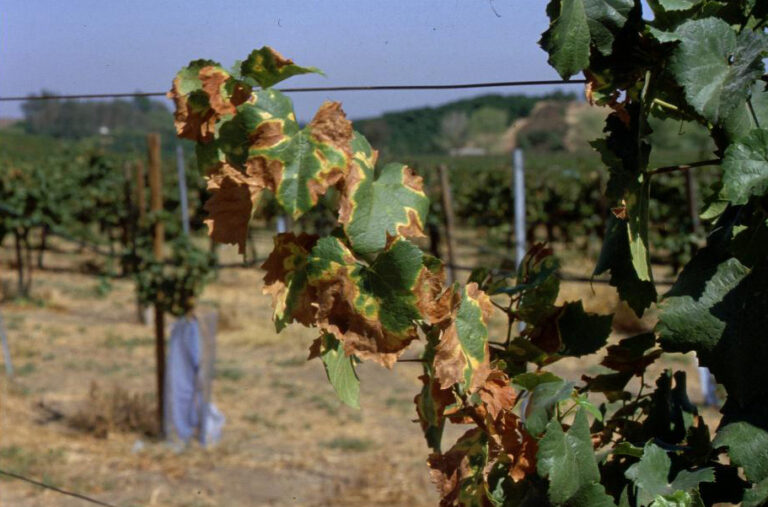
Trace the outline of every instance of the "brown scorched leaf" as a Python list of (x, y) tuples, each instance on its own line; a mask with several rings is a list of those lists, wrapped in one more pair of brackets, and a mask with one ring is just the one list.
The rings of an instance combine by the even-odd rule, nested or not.
[(328, 188), (338, 184), (348, 173), (352, 155), (350, 145), (353, 135), (351, 123), (346, 117), (339, 103), (327, 102), (322, 105), (309, 125), (301, 130), (293, 115), (277, 116), (261, 121), (248, 136), (251, 141), (246, 162), (246, 172), (274, 193), (278, 202), (296, 219), (317, 204), (319, 197), (325, 194)]
[(217, 63), (209, 60), (196, 60), (178, 72), (173, 82), (172, 88), (167, 95), (175, 104), (174, 122), (178, 136), (200, 142), (206, 143), (213, 140), (217, 121), (224, 116), (235, 114), (237, 106), (245, 102), (251, 94), (251, 88), (233, 77)]
[(487, 326), (493, 307), (489, 297), (479, 289), (476, 283), (470, 283), (465, 288), (455, 291), (453, 295), (451, 319), (447, 323), (436, 349), (434, 364), (436, 375), (443, 389), (458, 383), (470, 392), (474, 392), (485, 381), (489, 367), (488, 331)]
[(488, 505), (486, 494), (484, 469), (488, 454), (488, 438), (480, 428), (475, 428), (465, 433), (450, 450), (444, 453), (435, 453), (429, 456), (428, 463), (430, 470), (430, 477), (437, 487), (441, 497), (440, 507), (464, 506), (483, 506)]
[(312, 304), (311, 294), (304, 290), (306, 286), (306, 265), (309, 253), (317, 242), (319, 236), (302, 233), (297, 236), (292, 233), (283, 233), (274, 237), (274, 248), (261, 268), (265, 270), (263, 293), (272, 295), (274, 312), (273, 317), (278, 331), (282, 330), (287, 324), (294, 320), (308, 326), (312, 325), (315, 321), (315, 308)]
[(254, 204), (261, 190), (258, 184), (237, 170), (226, 164), (221, 163), (210, 173), (207, 179), (208, 190), (212, 195), (205, 204), (204, 208), (208, 215), (205, 222), (208, 227), (209, 235), (214, 241), (227, 244), (238, 244), (240, 254), (244, 254), (249, 222)]
[(300, 239), (283, 235), (283, 240), (275, 246), (276, 250), (264, 266), (269, 268), (264, 291), (277, 295), (275, 313), (275, 319), (278, 329), (294, 320), (308, 326), (315, 326), (334, 335), (344, 346), (345, 354), (372, 360), (387, 367), (392, 367), (409, 343), (418, 337), (414, 322), (420, 318), (415, 287), (425, 267), (422, 262), (423, 255), (417, 247), (405, 240), (396, 239), (369, 265), (358, 260), (353, 253), (340, 239), (333, 237), (322, 238), (307, 252), (310, 242), (299, 245)]

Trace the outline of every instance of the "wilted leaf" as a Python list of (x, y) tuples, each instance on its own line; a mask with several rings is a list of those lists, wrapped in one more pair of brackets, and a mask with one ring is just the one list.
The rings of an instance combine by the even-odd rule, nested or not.
[[(282, 139), (282, 130), (278, 127), (286, 122), (296, 122), (291, 99), (275, 89), (256, 90), (246, 102), (238, 106), (234, 116), (221, 122), (218, 128), (217, 137), (215, 144), (226, 156), (227, 161), (234, 166), (244, 169), (251, 145), (273, 145), (279, 143)], [(268, 181), (262, 177), (262, 185), (266, 186)]]
[(489, 366), (489, 355), (487, 322), (493, 310), (489, 297), (477, 288), (477, 284), (471, 283), (456, 293), (451, 322), (444, 331), (436, 348), (435, 363), (435, 372), (442, 388), (447, 388), (458, 382), (466, 390), (473, 391), (479, 387), (486, 377)]
[(461, 403), (451, 389), (442, 389), (434, 375), (433, 363), (435, 354), (435, 348), (439, 339), (439, 329), (433, 329), (427, 336), (427, 343), (422, 355), (424, 374), (419, 377), (423, 384), (421, 392), (415, 396), (414, 400), (422, 429), (429, 446), (434, 452), (440, 453), (443, 430), (445, 423), (445, 414), (447, 407)]
[(489, 445), (489, 459), (485, 469), (486, 477), (492, 466), (500, 464), (508, 469), (508, 475), (514, 482), (518, 482), (536, 473), (536, 456), (538, 449), (537, 441), (526, 431), (519, 417), (508, 411), (506, 411), (488, 425), (490, 438)]
[(484, 382), (477, 391), (482, 402), (482, 406), (483, 410), (492, 420), (496, 420), (502, 412), (511, 410), (515, 403), (516, 397), (514, 388), (510, 384), (508, 376), (504, 372), (494, 369), (489, 371), (487, 376)]
[(306, 266), (310, 252), (318, 240), (318, 236), (304, 233), (297, 236), (292, 233), (285, 233), (274, 236), (274, 249), (261, 267), (265, 272), (263, 293), (272, 295), (274, 312), (273, 316), (278, 332), (295, 319), (308, 327), (315, 321), (314, 309), (310, 295), (306, 290), (307, 279)]
[(196, 60), (178, 72), (173, 82), (172, 90), (166, 95), (174, 101), (175, 107), (174, 119), (178, 136), (205, 143), (214, 139), (216, 121), (224, 115), (234, 114), (236, 106), (246, 101), (251, 93), (251, 88), (234, 78), (217, 63), (209, 60)]
[(486, 500), (484, 470), (486, 466), (488, 455), (488, 443), (487, 438), (481, 429), (475, 428), (465, 433), (450, 450), (443, 454), (431, 454), (428, 460), (432, 480), (436, 485), (441, 496), (440, 507), (468, 507), (473, 506), (480, 507), (486, 505)]
[(211, 238), (215, 241), (222, 243), (238, 245), (240, 254), (244, 254), (249, 224), (254, 204), (261, 190), (260, 185), (237, 170), (226, 164), (219, 164), (208, 177), (208, 191), (212, 192), (212, 197), (205, 203), (204, 208), (209, 216), (205, 220)]
[(269, 46), (263, 46), (262, 48), (252, 51), (246, 60), (242, 63), (240, 71), (243, 77), (252, 79), (262, 88), (268, 88), (279, 82), (295, 75), (311, 73), (323, 74), (320, 70), (314, 67), (302, 67), (297, 65), (291, 60), (284, 57)]
[(450, 319), (456, 295), (453, 289), (445, 287), (445, 279), (444, 266), (440, 260), (431, 256), (424, 254), (423, 258), (424, 268), (419, 274), (414, 291), (417, 297), (417, 304), (423, 320), (430, 324), (440, 324)]
[[(648, 164), (650, 149), (647, 137), (650, 133), (647, 123), (643, 118), (644, 114), (639, 104), (627, 104), (625, 109), (626, 117), (616, 113), (607, 116), (605, 130), (608, 134), (606, 139), (593, 142), (592, 146), (601, 153), (602, 162), (609, 168), (610, 178), (607, 185), (606, 195), (620, 205), (621, 212), (609, 217), (608, 227), (601, 254), (595, 274), (605, 271), (607, 262), (614, 264), (629, 262), (634, 271), (634, 276), (640, 282), (650, 282), (652, 278), (648, 238), (649, 205), (650, 193), (650, 178), (645, 172)], [(615, 221), (622, 224), (621, 228), (627, 236), (628, 241), (626, 251), (622, 248), (624, 239), (612, 236)], [(614, 278), (622, 277), (625, 284), (630, 282), (633, 273), (624, 273), (616, 267), (611, 266), (613, 286)], [(626, 255), (629, 259), (611, 259), (608, 255), (615, 256)], [(620, 290), (620, 294), (624, 300), (621, 285), (616, 285)], [(639, 292), (630, 290), (623, 293)]]
[(312, 299), (317, 303), (316, 321), (319, 326), (328, 330), (344, 343), (346, 354), (354, 354), (363, 359), (371, 359), (390, 368), (410, 342), (417, 337), (414, 322), (419, 316), (414, 290), (416, 282), (423, 267), (421, 250), (405, 240), (395, 240), (375, 260), (369, 268), (357, 263), (352, 252), (337, 239), (329, 237), (321, 239), (312, 251), (308, 264), (308, 283), (316, 293)]
[(274, 193), (279, 203), (296, 219), (314, 206), (321, 195), (347, 175), (351, 158), (350, 144), (353, 134), (352, 128), (339, 103), (325, 102), (320, 108), (310, 124), (301, 130), (293, 117), (277, 117), (260, 122), (254, 131), (249, 133), (250, 145), (246, 165), (248, 174)]
[(369, 254), (379, 251), (385, 246), (388, 236), (421, 237), (429, 206), (429, 200), (423, 190), (422, 178), (414, 174), (410, 168), (401, 164), (391, 163), (384, 166), (376, 177), (374, 169), (377, 155), (360, 134), (356, 134), (353, 142), (354, 158), (343, 188), (339, 219), (354, 250), (362, 254)]

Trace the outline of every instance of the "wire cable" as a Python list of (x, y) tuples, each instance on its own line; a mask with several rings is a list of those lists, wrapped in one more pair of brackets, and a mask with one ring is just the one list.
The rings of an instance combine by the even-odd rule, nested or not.
[(64, 490), (29, 478), (10, 472), (0, 470), (0, 475), (3, 475), (35, 485), (58, 493), (76, 498), (98, 505), (108, 507), (117, 507), (117, 506), (77, 493)]
[[(587, 80), (579, 79), (572, 80), (535, 80), (450, 84), (408, 85), (376, 85), (342, 86), (301, 87), (287, 88), (278, 88), (279, 92), (290, 93), (340, 91), (392, 91), (415, 90), (441, 90), (501, 87), (535, 86), (558, 85), (585, 84)], [(165, 97), (167, 92), (134, 92), (132, 93), (106, 93), (34, 96), (18, 96), (0, 97), (0, 102), (23, 101), (93, 99), (143, 97)]]

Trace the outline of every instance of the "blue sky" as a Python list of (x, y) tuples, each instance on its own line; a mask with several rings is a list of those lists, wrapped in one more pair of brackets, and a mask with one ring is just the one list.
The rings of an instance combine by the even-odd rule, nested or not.
[[(25, 95), (46, 88), (63, 94), (168, 90), (175, 71), (194, 58), (212, 58), (228, 67), (254, 48), (269, 44), (301, 65), (314, 65), (324, 70), (327, 76), (298, 76), (287, 82), (292, 86), (376, 84), (415, 84), (557, 78), (536, 42), (547, 25), (544, 0), (285, 0), (225, 2), (206, 1), (86, 0), (5, 0), (0, 8), (0, 96)], [(334, 92), (293, 95), (299, 117), (306, 120), (323, 100), (341, 100), (350, 118), (358, 118), (418, 106), (439, 104), (462, 97), (491, 93), (543, 93), (549, 89), (520, 88), (479, 91)], [(18, 103), (0, 103), (0, 117), (21, 116)], [(579, 93), (579, 86), (568, 87)]]

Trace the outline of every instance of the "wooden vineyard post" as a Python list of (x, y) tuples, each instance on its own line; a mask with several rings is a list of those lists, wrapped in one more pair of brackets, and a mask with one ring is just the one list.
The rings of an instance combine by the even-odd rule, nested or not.
[(181, 217), (183, 233), (188, 237), (190, 233), (189, 213), (188, 204), (187, 187), (185, 170), (184, 155), (182, 146), (177, 143), (176, 150), (176, 157), (179, 192), (180, 199)]
[[(160, 134), (149, 134), (147, 138), (149, 159), (150, 204), (153, 215), (153, 254), (156, 260), (163, 261), (164, 239), (164, 225), (159, 215), (163, 208), (161, 160), (160, 149)], [(157, 414), (158, 427), (160, 435), (164, 434), (164, 415), (165, 394), (164, 390), (165, 362), (164, 312), (160, 303), (156, 301), (154, 310), (155, 316), (157, 388), (158, 397)], [(162, 297), (161, 293), (158, 297)]]
[(146, 197), (145, 190), (146, 186), (145, 181), (145, 173), (143, 161), (139, 160), (136, 163), (136, 204), (138, 212), (138, 220), (141, 222), (146, 219)]
[[(132, 178), (131, 163), (126, 161), (123, 166), (123, 193), (124, 203), (126, 210), (125, 218), (122, 222), (122, 229), (121, 240), (123, 252), (129, 249), (135, 254), (133, 247), (134, 244), (132, 239), (135, 232), (135, 210), (133, 204), (131, 190), (131, 180)], [(123, 256), (121, 262), (122, 274), (125, 276), (133, 272), (132, 265), (133, 260)]]
[[(146, 218), (146, 195), (145, 170), (143, 162), (140, 158), (135, 164), (136, 187), (135, 204), (136, 211), (133, 216), (133, 233), (132, 242), (133, 262), (136, 263), (138, 258), (137, 246), (137, 242), (140, 229)], [(148, 324), (148, 318), (146, 314), (146, 309), (141, 302), (137, 302), (138, 321), (146, 325)], [(132, 270), (136, 271), (138, 267), (135, 263)]]
[(450, 180), (447, 167), (441, 163), (438, 167), (440, 178), (441, 192), (444, 215), (446, 232), (446, 240), (448, 263), (448, 268), (447, 272), (448, 278), (448, 283), (451, 284), (456, 280), (455, 271), (454, 246), (454, 216), (452, 196), (450, 184)]

